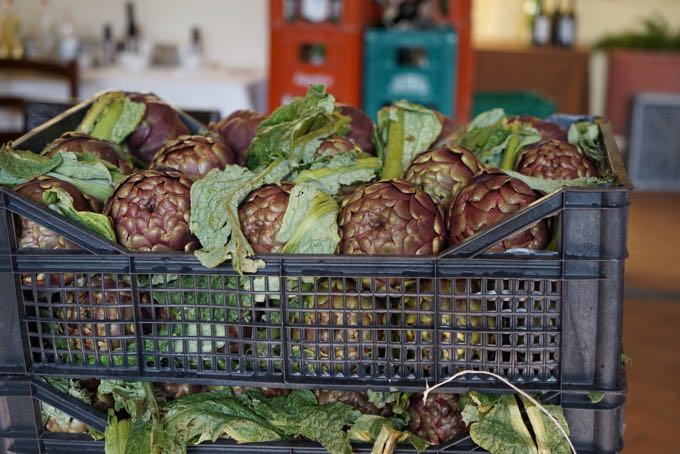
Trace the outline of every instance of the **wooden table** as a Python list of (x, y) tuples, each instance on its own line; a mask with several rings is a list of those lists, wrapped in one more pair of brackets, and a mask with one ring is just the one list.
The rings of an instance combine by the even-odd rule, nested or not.
[(563, 113), (582, 114), (589, 112), (589, 65), (590, 51), (586, 49), (541, 48), (495, 46), (477, 48), (475, 52), (475, 91), (521, 91), (534, 90), (556, 102), (558, 111)]

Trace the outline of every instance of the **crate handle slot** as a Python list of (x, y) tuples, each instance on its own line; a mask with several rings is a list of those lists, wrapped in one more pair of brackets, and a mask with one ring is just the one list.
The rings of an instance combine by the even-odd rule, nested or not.
[(27, 200), (10, 190), (2, 188), (4, 203), (4, 207), (14, 213), (25, 217), (56, 232), (86, 250), (94, 254), (100, 255), (111, 254), (126, 254), (127, 250), (121, 246), (106, 239), (75, 224), (58, 215), (49, 209), (32, 201)]
[(448, 249), (438, 256), (438, 258), (472, 258), (485, 251), (494, 245), (513, 234), (521, 231), (546, 217), (556, 214), (562, 210), (564, 202), (564, 189), (559, 190), (536, 201), (510, 216), (506, 217), (501, 221), (455, 246)]

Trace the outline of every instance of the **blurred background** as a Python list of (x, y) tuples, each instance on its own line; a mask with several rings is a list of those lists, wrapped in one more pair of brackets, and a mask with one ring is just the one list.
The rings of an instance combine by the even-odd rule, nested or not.
[(676, 384), (680, 371), (680, 334), (680, 246), (675, 235), (680, 224), (680, 0), (193, 0), (0, 0), (0, 143), (15, 138), (73, 104), (106, 89), (150, 91), (208, 124), (240, 108), (266, 112), (305, 92), (310, 83), (325, 83), (338, 100), (357, 105), (373, 116), (380, 107), (402, 98), (422, 103), (464, 123), (481, 111), (502, 106), (508, 113), (545, 117), (555, 112), (607, 116), (612, 123), (635, 188), (630, 216), (629, 242), (630, 258), (627, 263), (624, 348), (629, 358), (625, 442), (626, 453), (671, 452), (680, 418), (675, 408), (680, 404), (680, 392)]

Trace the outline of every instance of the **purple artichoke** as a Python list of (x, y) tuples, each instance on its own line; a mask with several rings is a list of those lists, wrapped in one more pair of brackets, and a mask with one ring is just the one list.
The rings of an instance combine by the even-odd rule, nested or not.
[[(288, 320), (291, 325), (306, 325), (310, 328), (290, 328), (290, 339), (304, 343), (305, 350), (302, 354), (306, 357), (318, 360), (357, 360), (361, 358), (372, 357), (372, 342), (386, 341), (385, 331), (376, 327), (387, 327), (387, 318), (383, 301), (373, 301), (370, 297), (351, 295), (350, 292), (356, 291), (356, 284), (345, 284), (340, 280), (332, 280), (330, 290), (328, 282), (317, 283), (319, 295), (315, 297), (310, 296), (302, 299), (302, 310), (291, 310), (288, 314)], [(340, 364), (333, 364), (324, 362), (322, 367), (327, 369), (334, 368), (336, 372), (343, 372), (344, 366)], [(363, 346), (363, 341), (370, 345)], [(343, 296), (343, 288), (347, 294)]]
[(334, 156), (340, 154), (352, 151), (360, 151), (355, 143), (347, 137), (333, 135), (323, 140), (315, 152), (315, 157), (320, 157), (324, 155)]
[(370, 117), (357, 107), (350, 105), (337, 102), (336, 106), (340, 113), (351, 118), (350, 126), (352, 130), (346, 136), (356, 143), (362, 151), (371, 155), (375, 156), (376, 152), (372, 141), (374, 128), (374, 125)]
[(531, 116), (513, 116), (508, 119), (509, 123), (517, 122), (528, 123), (539, 132), (543, 140), (548, 140), (555, 139), (563, 142), (567, 142), (567, 133), (561, 129), (559, 125)]
[(329, 391), (321, 390), (316, 392), (317, 397), (319, 404), (324, 405), (340, 402), (351, 406), (363, 414), (388, 416), (390, 412), (387, 408), (380, 409), (374, 404), (370, 402), (367, 393), (352, 391)]
[(404, 179), (422, 188), (443, 210), (447, 210), (451, 201), (470, 181), (481, 169), (481, 166), (474, 155), (465, 148), (452, 146), (436, 148), (425, 152), (417, 156), (405, 173)]
[(84, 286), (91, 290), (85, 291), (77, 290), (66, 293), (65, 306), (59, 309), (57, 313), (58, 317), (71, 323), (67, 323), (68, 336), (75, 349), (107, 351), (121, 347), (121, 339), (114, 339), (126, 336), (134, 336), (135, 332), (134, 317), (134, 308), (131, 288), (123, 281), (118, 282), (107, 275), (90, 277)]
[(444, 247), (446, 231), (444, 219), (439, 208), (426, 193), (408, 181), (395, 179), (371, 184), (361, 187), (344, 200), (339, 218), (341, 233), (340, 251), (344, 254), (361, 254), (374, 255), (385, 254), (408, 255), (428, 255), (437, 253)]
[(118, 187), (104, 208), (104, 213), (112, 218), (118, 242), (129, 249), (144, 251), (191, 251), (198, 245), (190, 230), (190, 190), (192, 181), (180, 172), (165, 170), (146, 170), (127, 177)]
[(423, 401), (423, 396), (419, 394), (412, 396), (408, 410), (410, 418), (408, 429), (416, 435), (426, 440), (433, 445), (438, 445), (457, 436), (466, 433), (466, 427), (461, 415), (461, 411), (458, 405), (458, 396), (454, 394), (433, 394), (428, 395), (427, 403)]
[(555, 180), (572, 179), (598, 176), (597, 166), (586, 156), (580, 153), (576, 146), (569, 143), (556, 140), (549, 140), (525, 148), (520, 156), (516, 170), (525, 175), (547, 179)]
[(284, 183), (280, 185), (269, 185), (261, 187), (250, 193), (238, 209), (240, 222), (243, 233), (256, 253), (266, 254), (279, 252), (285, 244), (276, 241), (275, 239), (280, 229), (283, 218), (287, 209), (291, 190), (293, 185), (289, 183)]
[(84, 133), (76, 132), (67, 132), (60, 137), (54, 140), (44, 148), (41, 154), (51, 157), (59, 151), (73, 152), (78, 154), (89, 153), (94, 155), (100, 159), (106, 161), (119, 168), (122, 174), (128, 174), (132, 172), (132, 168), (124, 158), (123, 153), (118, 145), (109, 141), (94, 138)]
[(257, 128), (262, 121), (267, 117), (263, 114), (249, 110), (237, 110), (218, 122), (209, 124), (209, 129), (219, 135), (227, 146), (232, 150), (236, 157), (236, 163), (242, 166), (245, 165), (249, 148), (256, 133)]
[[(49, 189), (64, 189), (73, 199), (73, 208), (79, 211), (100, 211), (100, 206), (96, 199), (82, 193), (70, 183), (50, 177), (41, 176), (13, 188), (18, 194), (39, 204), (43, 204), (43, 194)], [(19, 248), (58, 249), (78, 249), (78, 246), (44, 226), (38, 224), (22, 216), (18, 216), (19, 226), (17, 241)]]
[(210, 170), (215, 169), (223, 170), (227, 165), (236, 163), (235, 156), (219, 137), (207, 137), (199, 135), (185, 135), (168, 141), (156, 154), (151, 165), (152, 169), (174, 169), (183, 173), (194, 181), (206, 175)]
[(188, 127), (184, 124), (179, 115), (171, 106), (154, 96), (148, 95), (131, 95), (130, 100), (145, 103), (145, 111), (141, 121), (133, 133), (128, 136), (126, 140), (131, 153), (148, 165), (158, 150), (169, 140), (190, 133)]
[(444, 146), (448, 144), (451, 139), (457, 128), (457, 122), (452, 118), (445, 115), (438, 111), (434, 111), (437, 117), (441, 124), (442, 129), (439, 135), (430, 147), (431, 148), (436, 148)]
[[(528, 185), (517, 179), (500, 172), (483, 172), (472, 179), (469, 185), (461, 191), (451, 204), (448, 223), (449, 227), (449, 245), (454, 245), (495, 224), (507, 216), (523, 208), (538, 199), (537, 195)], [(541, 220), (529, 228), (507, 238), (490, 248), (488, 252), (499, 252), (512, 248), (542, 249), (548, 243), (549, 234), (546, 220)]]

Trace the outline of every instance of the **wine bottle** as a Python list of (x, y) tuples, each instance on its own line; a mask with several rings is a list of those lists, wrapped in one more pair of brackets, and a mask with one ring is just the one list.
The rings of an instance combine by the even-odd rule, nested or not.
[[(560, 8), (559, 20), (555, 21), (555, 28), (553, 42), (555, 46), (566, 47), (572, 47), (575, 42), (575, 12), (574, 14), (575, 6), (573, 0), (568, 0), (560, 3)], [(566, 4), (566, 8), (561, 8), (563, 3)]]
[(126, 6), (127, 16), (127, 31), (125, 43), (125, 47), (126, 51), (130, 52), (135, 53), (139, 52), (139, 33), (137, 25), (135, 20), (134, 9), (134, 5), (132, 2), (128, 2)]
[(549, 44), (551, 36), (550, 30), (551, 26), (550, 19), (546, 13), (543, 2), (542, 0), (536, 0), (536, 8), (533, 20), (532, 31), (532, 44), (536, 46), (544, 46)]

